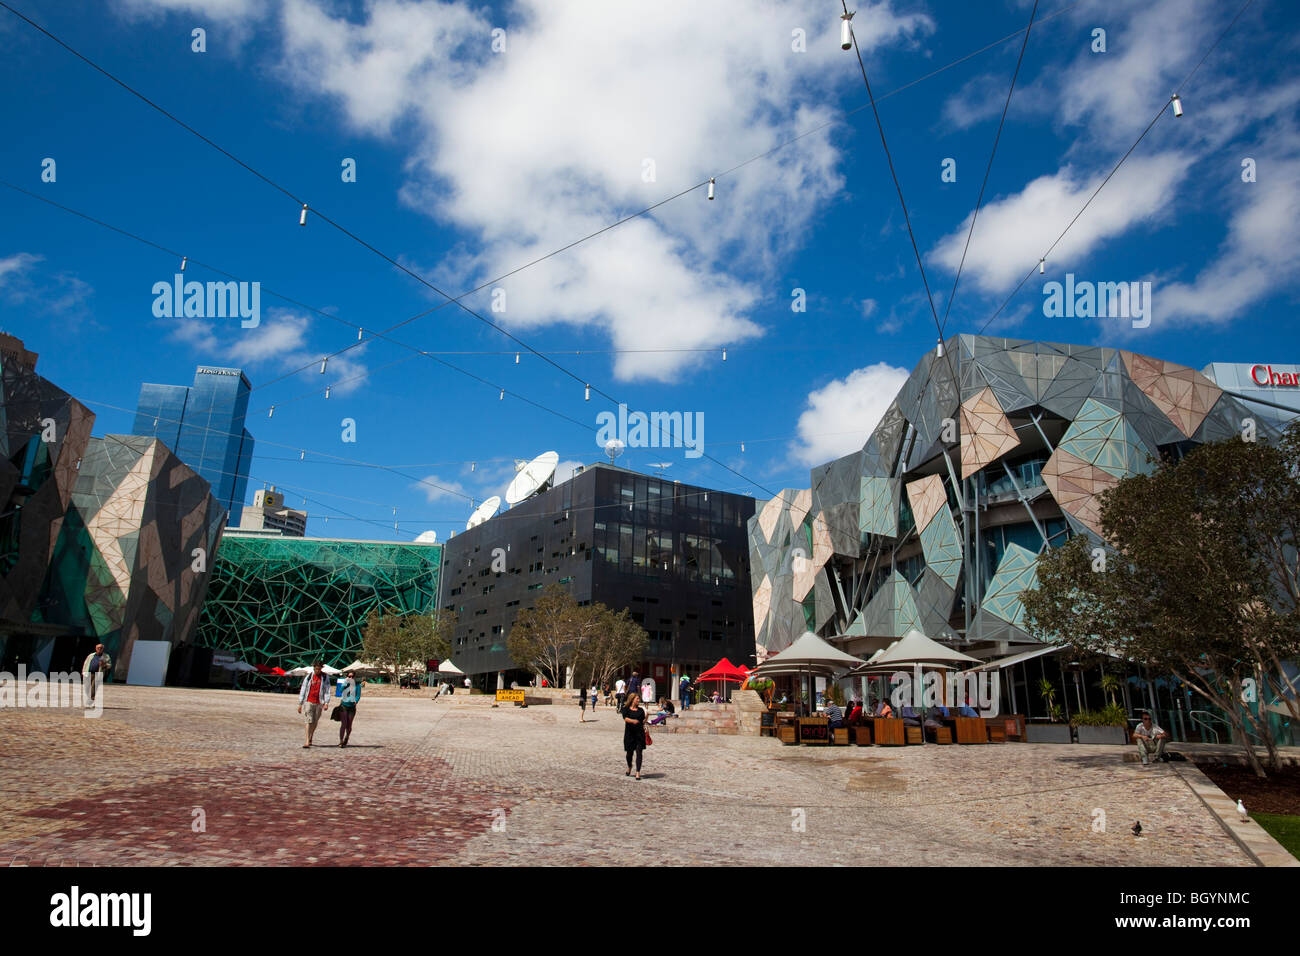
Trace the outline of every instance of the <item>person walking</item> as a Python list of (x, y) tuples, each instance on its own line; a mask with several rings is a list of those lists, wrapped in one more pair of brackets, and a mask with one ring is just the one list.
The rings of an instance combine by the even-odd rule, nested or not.
[(357, 705), (361, 692), (361, 685), (355, 678), (354, 672), (348, 671), (343, 685), (341, 697), (338, 706), (340, 747), (346, 747), (349, 742)]
[(626, 777), (633, 774), (633, 763), (635, 754), (635, 779), (641, 780), (642, 757), (645, 746), (646, 711), (640, 706), (640, 696), (633, 692), (627, 699), (626, 706), (620, 711), (625, 721), (624, 743), (627, 765)]
[(588, 692), (590, 695), (590, 701), (593, 717), (596, 710), (598, 698), (598, 690), (594, 680)]
[(580, 722), (585, 722), (585, 716), (587, 700), (587, 695), (585, 690), (580, 686), (577, 694), (580, 707)]
[(312, 672), (304, 676), (299, 692), (298, 713), (303, 716), (306, 727), (306, 742), (303, 749), (311, 748), (316, 727), (323, 712), (328, 710), (330, 693), (326, 677), (323, 672), (323, 662), (317, 659), (312, 666)]
[(620, 678), (615, 682), (616, 702), (616, 707), (621, 712), (625, 704), (627, 687), (626, 682)]
[(691, 702), (692, 685), (688, 675), (683, 674), (679, 686), (679, 695), (683, 711), (689, 710)]
[(106, 653), (104, 645), (101, 643), (96, 645), (94, 652), (87, 656), (83, 664), (83, 687), (88, 690), (89, 701), (93, 703), (96, 696), (97, 686), (101, 674), (106, 675), (111, 669), (111, 657)]

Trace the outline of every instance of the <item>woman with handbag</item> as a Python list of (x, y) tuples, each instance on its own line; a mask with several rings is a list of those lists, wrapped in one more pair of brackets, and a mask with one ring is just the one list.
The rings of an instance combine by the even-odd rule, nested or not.
[(625, 775), (630, 776), (633, 772), (633, 759), (635, 754), (635, 779), (641, 780), (642, 757), (644, 748), (651, 743), (651, 738), (645, 727), (646, 719), (646, 712), (640, 705), (640, 697), (635, 692), (628, 696), (625, 706), (620, 712), (625, 722), (624, 747), (626, 755), (627, 769)]
[(340, 702), (335, 711), (337, 718), (340, 722), (339, 736), (340, 740), (340, 747), (346, 747), (349, 741), (357, 704), (361, 693), (361, 685), (355, 680), (354, 672), (348, 671), (344, 682)]

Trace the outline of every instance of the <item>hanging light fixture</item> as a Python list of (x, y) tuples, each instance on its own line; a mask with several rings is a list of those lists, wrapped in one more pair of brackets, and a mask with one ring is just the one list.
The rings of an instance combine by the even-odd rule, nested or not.
[(180, 271), (183, 272), (186, 270), (187, 262), (187, 256), (183, 256), (180, 267)]
[(504, 388), (501, 388), (499, 396), (499, 400), (503, 401), (505, 396), (505, 392)]
[(268, 410), (268, 418), (272, 418), (274, 413), (275, 405), (271, 405)]
[(516, 352), (515, 355), (515, 363), (516, 365), (520, 364), (520, 353)]
[(715, 200), (715, 178), (709, 178), (707, 197), (710, 200)]
[(301, 208), (299, 222), (300, 227), (306, 225), (308, 206), (304, 203)]
[(936, 358), (942, 359), (945, 354), (945, 349), (943, 340), (939, 339), (937, 343), (936, 352)]
[(320, 373), (323, 374), (325, 373), (328, 359), (328, 356), (323, 357), (320, 369)]
[(300, 461), (305, 460), (305, 450), (300, 450)]
[(1173, 107), (1175, 117), (1181, 117), (1183, 114), (1183, 108), (1181, 104), (1181, 100), (1179, 94), (1176, 93), (1171, 96), (1171, 100)]
[(722, 347), (722, 361), (726, 362), (727, 358), (727, 351), (726, 347)]
[(584, 400), (589, 401), (590, 399), (591, 387), (588, 383), (585, 386), (585, 395)]
[(743, 454), (745, 451), (745, 446), (743, 442), (741, 442), (740, 445), (740, 449)]
[(330, 396), (331, 386), (327, 384), (325, 391), (325, 397), (327, 400)]
[(362, 341), (364, 329), (359, 326), (358, 331), (357, 341)]
[(841, 31), (841, 49), (847, 51), (853, 48), (853, 39), (850, 20), (851, 21), (856, 11), (852, 12), (847, 11), (841, 15), (842, 24)]
[(471, 461), (471, 472), (474, 472), (476, 469), (476, 462)]
[(1039, 269), (1039, 275), (1045, 274), (1045, 258), (1040, 258)]

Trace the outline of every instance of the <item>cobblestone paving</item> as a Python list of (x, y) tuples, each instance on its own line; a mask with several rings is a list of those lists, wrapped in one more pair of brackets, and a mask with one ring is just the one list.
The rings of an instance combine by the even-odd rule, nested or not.
[[(0, 863), (107, 865), (422, 864), (623, 864), (632, 845), (641, 864), (946, 865), (1250, 865), (1250, 861), (1173, 771), (1121, 762), (1122, 748), (1011, 744), (976, 747), (838, 748), (784, 747), (772, 738), (658, 735), (646, 756), (642, 782), (625, 777), (619, 718), (603, 706), (583, 725), (571, 706), (492, 707), (486, 698), (363, 699), (349, 749), (337, 748), (337, 723), (322, 721), (312, 750), (304, 750), (294, 696), (112, 685), (102, 719), (86, 720), (75, 711), (0, 710)], [(1135, 819), (1142, 822), (1142, 837), (1129, 833)], [(1105, 832), (1093, 829), (1102, 812)]]

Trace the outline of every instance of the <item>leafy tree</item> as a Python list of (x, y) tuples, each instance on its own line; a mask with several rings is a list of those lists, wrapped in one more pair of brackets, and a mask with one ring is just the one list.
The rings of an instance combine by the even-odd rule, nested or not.
[(560, 584), (551, 584), (545, 589), (533, 608), (525, 608), (519, 612), (507, 640), (507, 650), (516, 664), (542, 674), (554, 687), (563, 687), (566, 668), (577, 664), (587, 650), (588, 643), (594, 639), (600, 624), (600, 605), (580, 606), (570, 592)]
[[(1102, 534), (1113, 550), (1104, 564), (1093, 561), (1094, 542), (1081, 536), (1044, 555), (1039, 563), (1037, 590), (1025, 594), (1028, 617), (1042, 633), (1083, 652), (1116, 654), (1171, 674), (1225, 714), (1257, 775), (1265, 776), (1250, 736), (1264, 743), (1271, 767), (1278, 766), (1276, 746), (1264, 716), (1240, 705), (1247, 678), (1266, 688), (1268, 676), (1286, 681), (1283, 661), (1300, 651), (1297, 611), (1300, 577), (1295, 547), (1300, 520), (1300, 489), (1287, 447), (1236, 439), (1199, 446), (1180, 461), (1160, 461), (1150, 474), (1127, 477), (1100, 497)], [(1286, 441), (1300, 448), (1300, 434), (1293, 429)]]
[(616, 674), (643, 658), (649, 634), (631, 618), (627, 607), (616, 614), (602, 604), (598, 604), (602, 618), (595, 639), (590, 646), (583, 662), (584, 669), (589, 672), (598, 687), (602, 687), (613, 682)]
[(362, 643), (365, 656), (390, 669), (395, 683), (399, 683), (401, 670), (412, 665), (422, 665), (429, 659), (450, 657), (451, 638), (456, 624), (454, 613), (439, 610), (430, 615), (414, 613), (383, 613), (379, 608), (369, 613), (363, 632)]

